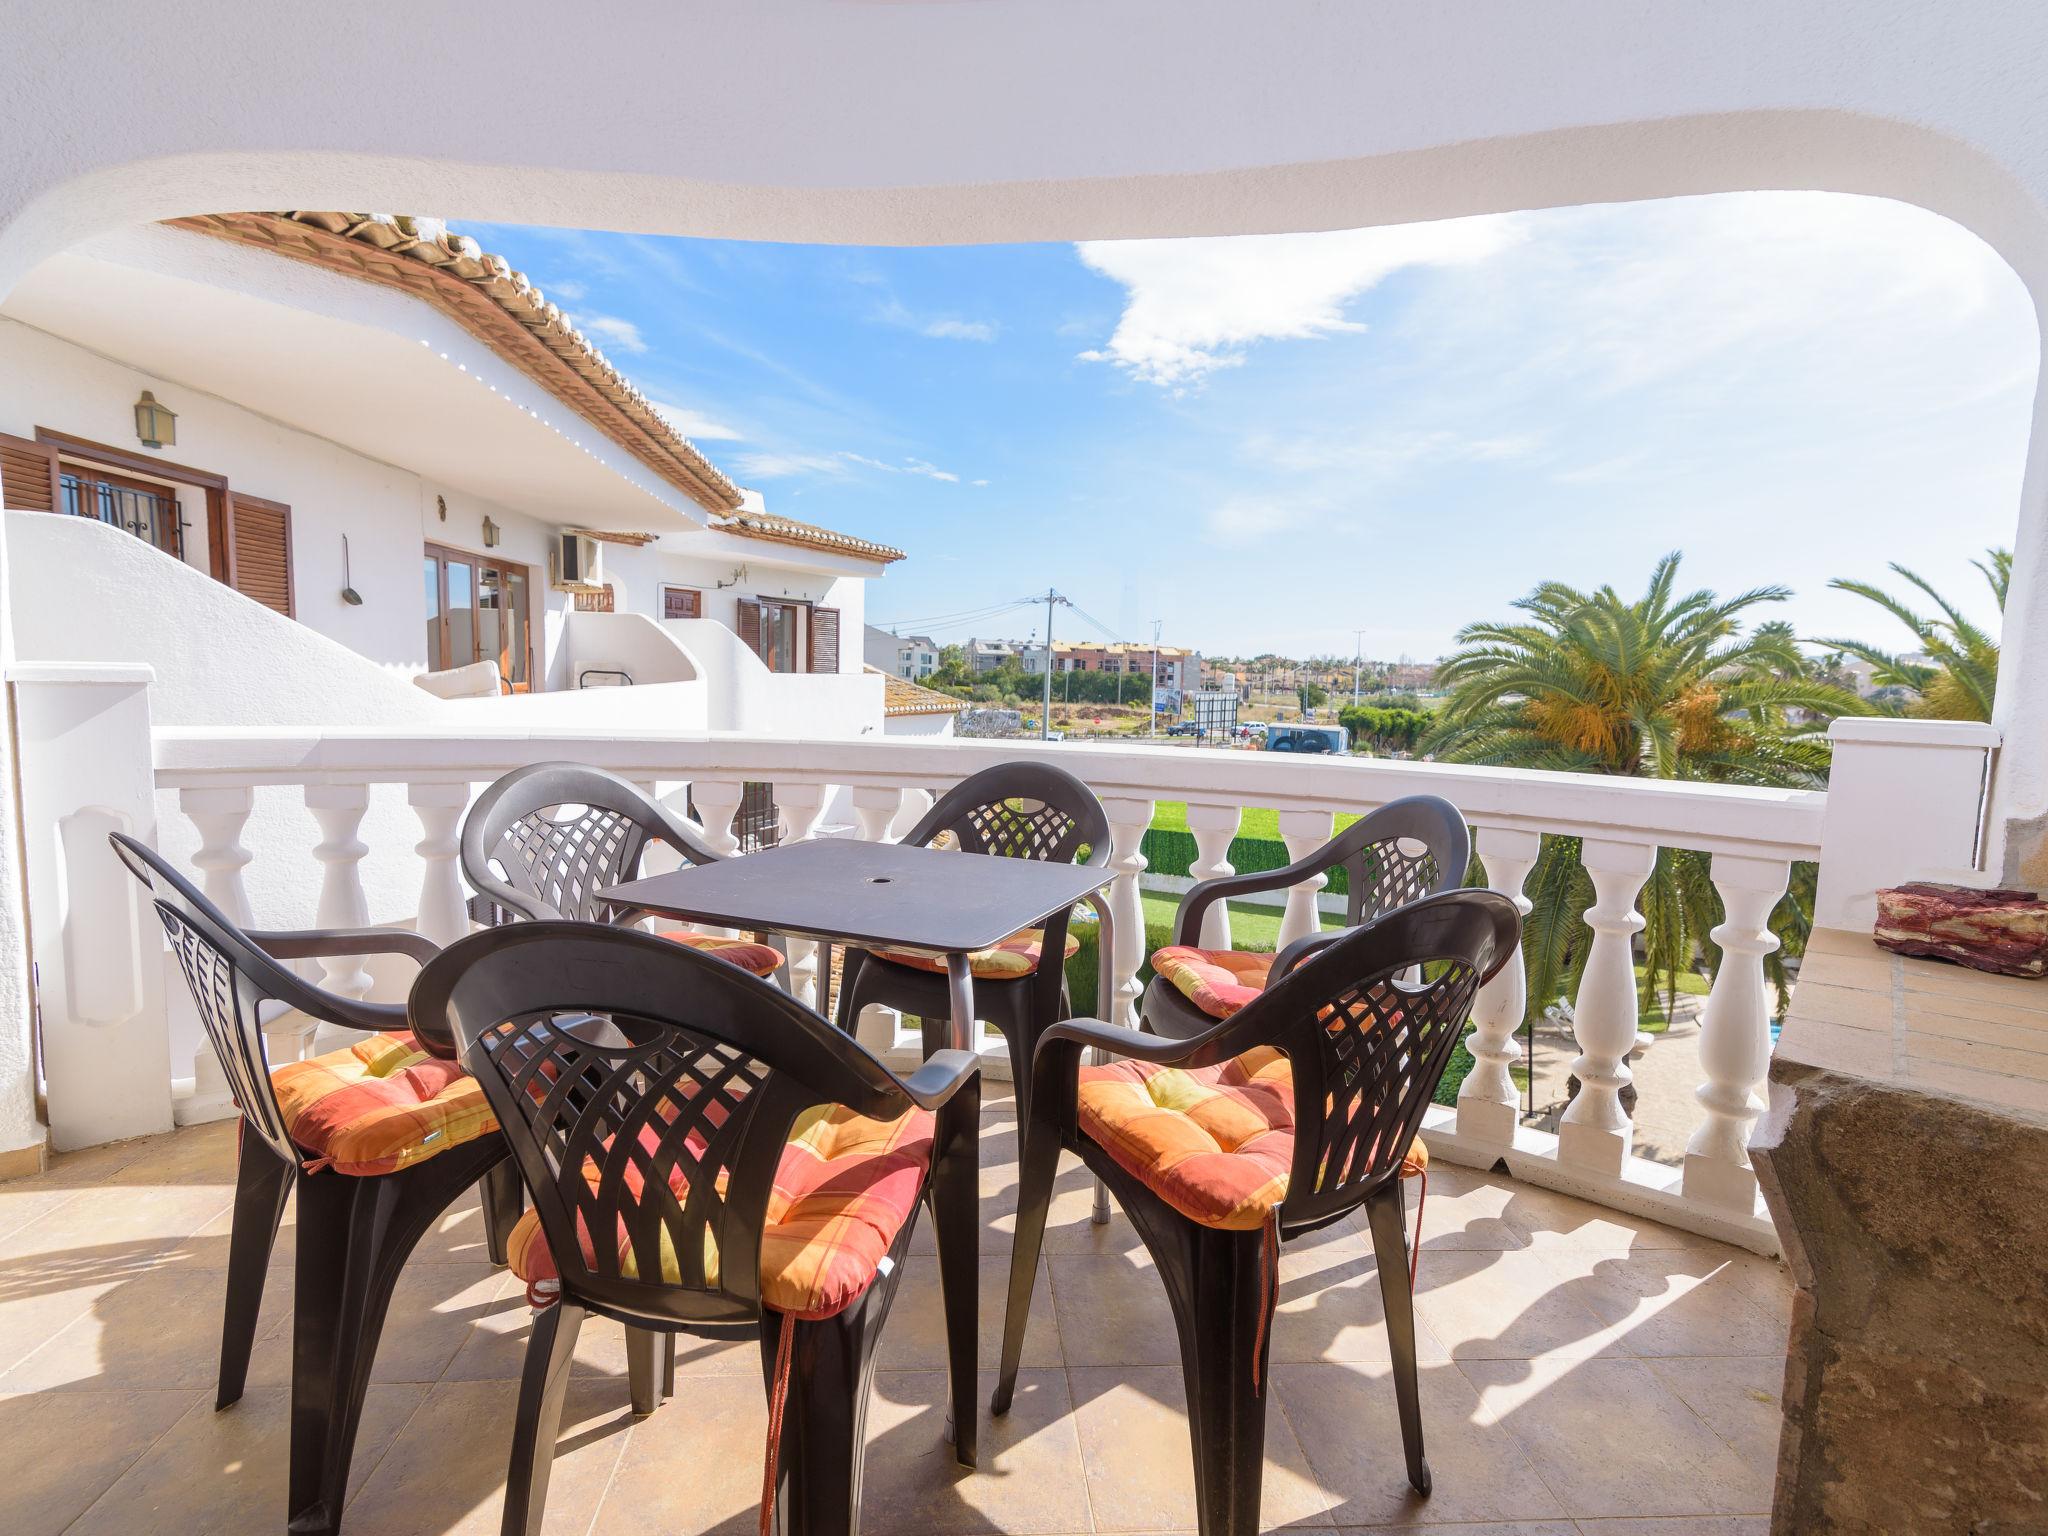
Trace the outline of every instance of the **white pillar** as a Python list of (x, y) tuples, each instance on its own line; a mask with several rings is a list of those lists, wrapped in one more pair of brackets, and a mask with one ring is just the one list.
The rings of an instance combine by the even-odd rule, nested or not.
[[(1154, 814), (1154, 801), (1111, 797), (1102, 802), (1112, 833), (1111, 867), (1117, 872), (1108, 892), (1114, 927), (1114, 955), (1098, 957), (1099, 963), (1111, 966), (1115, 989), (1114, 1017), (1107, 1021), (1133, 1028), (1137, 1027), (1140, 996), (1138, 973), (1147, 959), (1140, 878), (1148, 865), (1141, 846)], [(1075, 999), (1077, 1007), (1092, 1008), (1094, 1002)]]
[[(304, 800), (319, 826), (321, 837), (312, 852), (323, 869), (314, 925), (323, 929), (361, 928), (368, 925), (367, 901), (359, 866), (368, 849), (357, 835), (368, 805), (367, 784), (312, 784), (304, 788)], [(360, 956), (340, 956), (320, 960), (323, 988), (343, 996), (360, 999), (367, 995), (374, 981)]]
[(59, 1151), (171, 1129), (173, 1112), (162, 926), (143, 888), (112, 853), (108, 834), (121, 831), (150, 846), (156, 844), (155, 791), (148, 689), (154, 675), (148, 666), (20, 662), (12, 670), (28, 918), (47, 1078), (50, 1146)]
[(741, 843), (732, 830), (733, 821), (744, 799), (745, 783), (735, 780), (692, 780), (689, 794), (702, 826), (707, 846), (723, 858), (740, 853)]
[(1727, 917), (1711, 934), (1724, 953), (1703, 1012), (1699, 1055), (1705, 1080), (1695, 1093), (1706, 1114), (1688, 1142), (1683, 1172), (1685, 1197), (1750, 1213), (1758, 1187), (1747, 1149), (1750, 1129), (1763, 1105), (1759, 1096), (1770, 1060), (1769, 1005), (1763, 962), (1780, 944), (1767, 925), (1790, 880), (1790, 865), (1787, 861), (1715, 856), (1711, 873)]
[(458, 867), (460, 821), (469, 799), (468, 783), (421, 783), (408, 786), (408, 802), (420, 823), (423, 837), (414, 847), (423, 862), (421, 891), (415, 927), (419, 933), (445, 948), (470, 932), (465, 890)]
[[(1186, 808), (1187, 821), (1197, 846), (1197, 857), (1190, 874), (1199, 882), (1235, 873), (1234, 866), (1228, 861), (1228, 851), (1240, 822), (1240, 809), (1237, 805), (1190, 801)], [(1204, 916), (1197, 943), (1203, 949), (1226, 950), (1232, 947), (1229, 915), (1226, 901), (1213, 903)]]
[[(1288, 889), (1284, 913), (1279, 928), (1276, 949), (1283, 950), (1295, 940), (1317, 933), (1321, 927), (1318, 899), (1330, 881), (1326, 870)], [(1278, 813), (1279, 830), (1291, 862), (1300, 861), (1331, 840), (1334, 818), (1330, 812), (1291, 810)]]
[(1975, 722), (1845, 717), (1830, 725), (1832, 751), (1813, 926), (1868, 934), (1876, 920), (1875, 891), (1914, 879), (1965, 879), (1977, 866), (1989, 759), (2002, 737), (1997, 727)]
[(1582, 1086), (1560, 1122), (1558, 1160), (1617, 1178), (1632, 1151), (1632, 1126), (1618, 1094), (1632, 1079), (1626, 1058), (1636, 1045), (1638, 1013), (1632, 942), (1645, 923), (1633, 904), (1654, 866), (1656, 848), (1650, 845), (1587, 838), (1581, 856), (1597, 895), (1585, 916), (1594, 936), (1575, 1008), (1575, 1032), (1580, 1051), (1571, 1068)]
[[(254, 857), (239, 839), (253, 808), (253, 790), (247, 786), (187, 788), (179, 792), (179, 807), (201, 836), (192, 864), (201, 872), (203, 893), (232, 921), (245, 928), (255, 926), (242, 872)], [(231, 1087), (210, 1040), (203, 1032), (193, 1055), (193, 1093), (173, 1106), (179, 1124), (203, 1123), (236, 1113)]]
[(902, 807), (889, 825), (888, 834), (890, 841), (900, 841), (910, 832), (935, 803), (933, 794), (925, 789), (912, 786), (902, 791)]
[[(1520, 1116), (1521, 1099), (1509, 1069), (1520, 1054), (1515, 1037), (1526, 1016), (1526, 972), (1519, 942), (1513, 954), (1480, 992), (1473, 1005), (1474, 1030), (1465, 1042), (1475, 1064), (1458, 1089), (1456, 1129), (1458, 1136), (1506, 1148), (1512, 1144)], [(1533, 905), (1521, 889), (1540, 853), (1540, 837), (1531, 831), (1479, 829), (1476, 847), (1492, 888), (1510, 898), (1525, 918)]]

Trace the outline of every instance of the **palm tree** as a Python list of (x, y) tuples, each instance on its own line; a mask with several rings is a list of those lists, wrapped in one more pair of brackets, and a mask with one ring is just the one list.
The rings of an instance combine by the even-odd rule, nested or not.
[[(1820, 786), (1827, 772), (1826, 720), (1870, 711), (1855, 695), (1820, 677), (1784, 622), (1765, 622), (1744, 633), (1747, 612), (1788, 598), (1788, 588), (1763, 586), (1725, 600), (1705, 589), (1677, 595), (1679, 554), (1659, 560), (1645, 594), (1630, 601), (1606, 586), (1588, 594), (1558, 582), (1545, 583), (1516, 603), (1526, 621), (1469, 625), (1437, 674), (1450, 693), (1425, 749), (1445, 761), (1776, 787)], [(1548, 837), (1524, 891), (1534, 904), (1523, 936), (1532, 1010), (1576, 989), (1592, 938), (1582, 916), (1594, 896), (1574, 838)], [(1665, 848), (1643, 891), (1647, 991), (1661, 978), (1668, 1002), (1698, 952), (1719, 963), (1708, 932), (1723, 916), (1705, 855)], [(1802, 948), (1811, 900), (1798, 898), (1811, 875), (1800, 877), (1774, 920), (1789, 948), (1773, 961), (1774, 978), (1784, 992), (1783, 956)]]
[[(1883, 607), (1911, 631), (1926, 662), (1911, 660), (1856, 640), (1828, 639), (1816, 643), (1856, 656), (1874, 667), (1874, 683), (1908, 689), (1915, 697), (1905, 712), (1920, 717), (1986, 721), (1990, 720), (2000, 657), (1999, 641), (1965, 618), (1959, 609), (1916, 572), (1895, 563), (1889, 569), (1932, 599), (1946, 617), (1924, 618), (1902, 600), (1870, 584), (1837, 577), (1829, 586), (1859, 595)], [(2010, 550), (1991, 548), (1986, 559), (1972, 562), (1985, 578), (2003, 615), (2013, 559)]]

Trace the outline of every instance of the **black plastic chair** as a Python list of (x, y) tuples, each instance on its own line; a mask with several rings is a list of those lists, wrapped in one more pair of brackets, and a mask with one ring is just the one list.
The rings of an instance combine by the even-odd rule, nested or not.
[(392, 1290), (410, 1252), (449, 1206), (480, 1179), (490, 1256), (503, 1264), (509, 1227), (519, 1214), (517, 1179), (500, 1136), (491, 1131), (394, 1172), (362, 1175), (315, 1168), (315, 1158), (292, 1141), (271, 1078), (261, 1026), (261, 1006), (278, 1003), (319, 1022), (375, 1034), (409, 1028), (405, 1007), (348, 999), (307, 983), (283, 962), (323, 957), (399, 952), (425, 964), (439, 952), (433, 941), (405, 929), (244, 932), (154, 851), (123, 834), (109, 838), (126, 867), (147, 887), (242, 1117), (216, 1409), (240, 1400), (256, 1331), (266, 1271), (287, 1197), (298, 1189), (288, 1523), (292, 1532), (331, 1533), (338, 1529), (360, 1415)]
[[(1280, 1243), (1366, 1209), (1386, 1311), (1408, 1476), (1416, 1491), (1428, 1494), (1432, 1476), (1424, 1457), (1401, 1165), (1463, 1030), (1478, 988), (1514, 955), (1520, 924), (1514, 904), (1495, 892), (1461, 890), (1426, 899), (1328, 939), (1304, 938), (1283, 953), (1270, 988), (1230, 1018), (1187, 1040), (1163, 1039), (1087, 1019), (1062, 1022), (1045, 1031), (1034, 1058), (1032, 1103), (1024, 1133), (1018, 1218), (995, 1414), (1010, 1405), (1060, 1152), (1069, 1148), (1114, 1192), (1154, 1259), (1177, 1321), (1193, 1442), (1201, 1536), (1250, 1536), (1259, 1529), (1268, 1337)], [(1258, 1046), (1275, 1047), (1289, 1059), (1294, 1139), (1288, 1180), (1257, 1230), (1198, 1225), (1101, 1146), (1082, 1126), (1079, 1083), (1083, 1049), (1189, 1071), (1226, 1064)]]
[[(1417, 795), (1393, 801), (1370, 812), (1320, 848), (1284, 868), (1219, 877), (1197, 884), (1184, 898), (1177, 915), (1173, 945), (1199, 948), (1202, 920), (1214, 903), (1257, 893), (1283, 891), (1317, 875), (1343, 869), (1347, 879), (1345, 928), (1350, 929), (1418, 900), (1463, 886), (1470, 860), (1471, 839), (1466, 822), (1455, 806), (1437, 795)], [(1218, 1020), (1194, 1004), (1166, 977), (1155, 975), (1142, 998), (1141, 1013), (1146, 1029), (1168, 1038), (1187, 1039), (1211, 1029)]]
[[(934, 1212), (948, 1340), (956, 1459), (975, 1463), (979, 1062), (968, 1052), (942, 1050), (906, 1081), (798, 1000), (741, 970), (638, 932), (539, 921), (487, 930), (456, 943), (425, 969), (412, 994), (415, 1030), (430, 1050), (458, 1053), (483, 1086), (531, 1195), (560, 1280), (560, 1299), (536, 1320), (522, 1380), (503, 1520), (506, 1536), (538, 1533), (578, 1328), (593, 1313), (648, 1331), (757, 1332), (772, 1400), (763, 1529), (771, 1500), (790, 1536), (858, 1530), (866, 1402), (875, 1349), (907, 1255), (919, 1205), (928, 1198)], [(888, 1119), (917, 1107), (937, 1112), (931, 1159), (886, 1259), (860, 1294), (834, 1316), (791, 1318), (763, 1303), (759, 1262), (772, 1186), (796, 1116), (821, 1104)]]
[[(930, 846), (946, 835), (964, 852), (1054, 862), (1072, 861), (1085, 847), (1087, 867), (1105, 867), (1112, 853), (1108, 821), (1094, 792), (1072, 773), (1046, 763), (1005, 763), (970, 776), (945, 794), (902, 840), (906, 846)], [(1070, 914), (1064, 910), (1047, 919), (1038, 964), (1029, 975), (1005, 979), (974, 977), (972, 990), (977, 1020), (995, 1025), (1005, 1035), (1021, 1112), (1035, 1041), (1046, 1027), (1069, 1014), (1064, 957)], [(952, 1007), (947, 976), (856, 949), (847, 952), (838, 1009), (840, 1027), (853, 1032), (863, 1006), (882, 1005), (923, 1020), (924, 1050), (929, 1057), (943, 1043)]]

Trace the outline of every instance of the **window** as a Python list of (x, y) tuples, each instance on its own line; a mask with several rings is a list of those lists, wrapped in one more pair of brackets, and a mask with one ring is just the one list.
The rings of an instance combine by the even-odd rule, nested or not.
[(662, 589), (663, 619), (697, 619), (702, 617), (702, 593), (699, 589), (664, 585)]
[(428, 545), (423, 560), (425, 607), (425, 652), (430, 669), (444, 670), (488, 659), (496, 663), (503, 688), (521, 694), (532, 689), (531, 631), (528, 568)]
[(794, 673), (802, 670), (798, 662), (799, 610), (796, 603), (763, 600), (760, 605), (760, 644), (758, 650), (761, 659), (771, 672)]
[(71, 515), (89, 517), (130, 532), (176, 558), (183, 558), (183, 522), (180, 506), (170, 487), (69, 463), (59, 465), (60, 510)]

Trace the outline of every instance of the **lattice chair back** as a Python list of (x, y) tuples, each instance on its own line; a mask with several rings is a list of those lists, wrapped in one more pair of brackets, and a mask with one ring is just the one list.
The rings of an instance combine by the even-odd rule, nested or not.
[(573, 762), (547, 762), (512, 771), (487, 788), (464, 819), (460, 849), (463, 872), (470, 884), (497, 908), (518, 918), (613, 922), (633, 917), (598, 898), (598, 891), (636, 878), (648, 842), (666, 842), (691, 864), (714, 862), (718, 856), (703, 843), (701, 831), (613, 773)]
[(743, 1322), (759, 1316), (759, 1252), (776, 1170), (796, 1115), (813, 1105), (839, 1103), (876, 1118), (898, 1115), (911, 1105), (886, 1069), (861, 1046), (786, 994), (725, 962), (635, 931), (541, 920), (478, 932), (450, 947), (424, 969), (410, 998), (414, 1028), (430, 1050), (457, 1053), (482, 1086), (528, 1186), (567, 1294), (625, 1317), (699, 1323)]
[(204, 1032), (219, 1061), (244, 1122), (244, 1134), (258, 1135), (279, 1157), (302, 1167), (309, 1159), (290, 1139), (272, 1086), (260, 1014), (261, 1005), (273, 1002), (327, 1022), (346, 1022), (347, 1007), (270, 957), (194, 886), (151, 849), (124, 834), (110, 834), (110, 842), (126, 867), (149, 889), (171, 949), (190, 989)]
[(1332, 840), (1317, 858), (1328, 868), (1344, 867), (1347, 879), (1346, 927), (1352, 927), (1429, 896), (1462, 887), (1470, 860), (1470, 833), (1463, 816), (1448, 800), (1430, 794), (1394, 800), (1366, 815)]
[(945, 835), (962, 851), (1051, 862), (1070, 862), (1086, 847), (1090, 866), (1106, 864), (1112, 852), (1107, 817), (1092, 789), (1072, 774), (1051, 764), (1017, 762), (998, 765), (970, 776), (949, 790), (902, 840), (911, 846), (931, 845)]
[(1492, 891), (1459, 889), (1411, 904), (1317, 949), (1221, 1028), (1234, 1052), (1259, 1042), (1278, 1046), (1289, 1055), (1295, 1095), (1295, 1144), (1287, 1198), (1278, 1212), (1284, 1230), (1318, 1227), (1354, 1208), (1396, 1172), (1462, 1035), (1478, 988), (1515, 955), (1521, 920), (1512, 902)]

